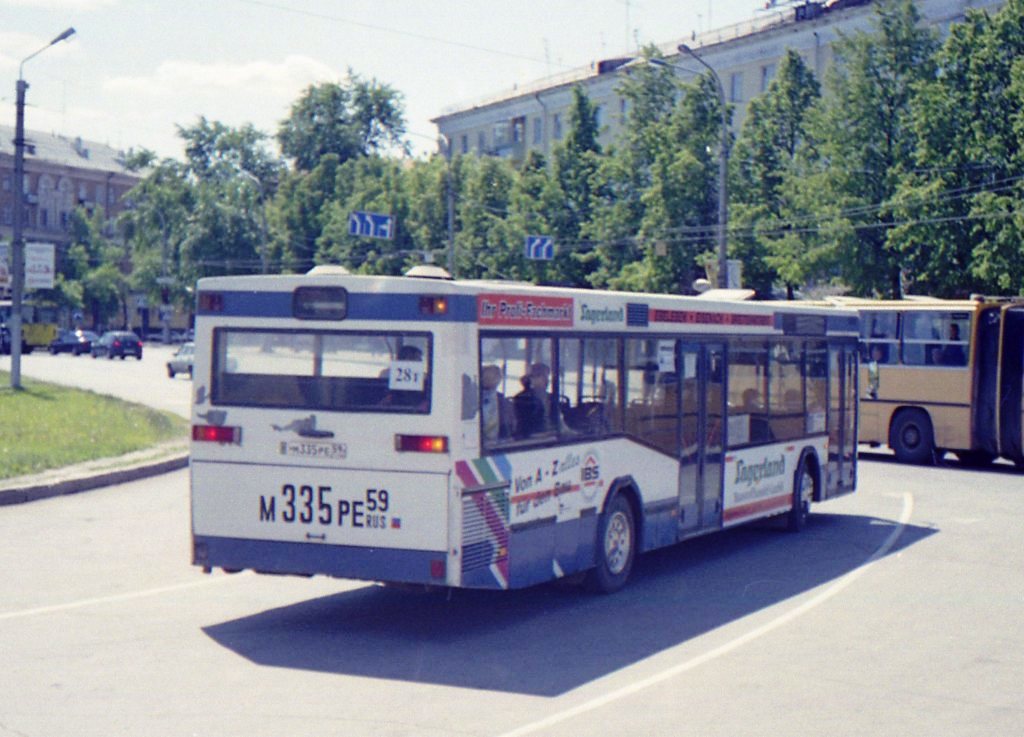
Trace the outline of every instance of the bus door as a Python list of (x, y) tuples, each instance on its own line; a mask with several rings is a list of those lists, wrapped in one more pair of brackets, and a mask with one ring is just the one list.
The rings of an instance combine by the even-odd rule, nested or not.
[[(857, 349), (853, 346), (841, 346), (833, 345), (828, 348), (828, 363), (829, 405), (827, 415), (827, 427), (829, 439), (828, 454), (828, 468), (823, 499), (852, 490), (855, 486), (856, 450), (857, 437), (856, 412), (858, 398), (857, 385)], [(813, 420), (815, 414), (813, 405), (815, 364), (814, 351), (808, 350), (808, 431), (814, 431)]]
[(970, 450), (981, 451), (994, 457), (999, 455), (998, 413), (997, 394), (998, 396), (999, 348), (1001, 325), (1001, 312), (999, 307), (982, 310), (976, 313), (975, 338), (972, 342), (974, 364), (972, 380), (971, 446)]
[(1003, 308), (1003, 326), (1002, 349), (1000, 360), (999, 419), (1000, 446), (1001, 454), (1019, 465), (1024, 465), (1024, 447), (1022, 443), (1022, 416), (1024, 409), (1022, 402), (1022, 392), (1024, 392), (1024, 306), (1014, 305)]
[(724, 347), (720, 344), (681, 344), (678, 359), (678, 373), (680, 385), (680, 416), (679, 527), (682, 534), (721, 526), (724, 398)]

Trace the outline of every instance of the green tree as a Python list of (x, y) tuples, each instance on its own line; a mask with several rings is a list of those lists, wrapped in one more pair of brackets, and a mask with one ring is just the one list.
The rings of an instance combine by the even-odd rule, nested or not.
[(129, 325), (129, 280), (125, 272), (130, 262), (124, 247), (104, 235), (104, 214), (98, 210), (90, 216), (81, 208), (76, 208), (70, 218), (71, 243), (65, 263), (64, 279), (76, 281), (81, 291), (81, 307), (90, 314), (93, 325), (99, 326), (117, 323), (119, 327)]
[(146, 294), (150, 303), (175, 305), (185, 310), (190, 310), (194, 296), (191, 282), (178, 278), (182, 271), (182, 256), (181, 245), (185, 235), (185, 226), (194, 208), (193, 188), (187, 180), (184, 167), (172, 158), (157, 162), (155, 157), (146, 157), (147, 174), (126, 196), (127, 209), (118, 217), (118, 225), (130, 249), (132, 264), (132, 286), (136, 292)]
[(646, 47), (641, 54), (648, 63), (634, 65), (616, 90), (626, 101), (627, 111), (622, 135), (600, 162), (591, 178), (592, 206), (591, 216), (582, 228), (581, 237), (595, 243), (593, 254), (585, 261), (591, 270), (589, 280), (593, 286), (630, 288), (634, 285), (617, 283), (625, 267), (644, 258), (644, 249), (639, 235), (645, 211), (643, 195), (651, 186), (654, 175), (652, 168), (661, 151), (672, 142), (667, 138), (666, 125), (673, 112), (680, 91), (672, 68), (665, 65), (656, 47)]
[(1024, 294), (1024, 224), (1019, 205), (1024, 195), (1021, 173), (1024, 169), (1024, 0), (1010, 0), (994, 15), (969, 9), (964, 22), (953, 26), (937, 58), (940, 75), (922, 85), (913, 104), (914, 126), (919, 141), (913, 167), (903, 179), (896, 211), (904, 224), (894, 231), (892, 239), (906, 258), (915, 291), (944, 296), (965, 296), (972, 292)]
[[(554, 237), (557, 247), (555, 263), (551, 264), (551, 280), (578, 286), (586, 286), (592, 250), (585, 236), (585, 227), (593, 217), (595, 180), (602, 157), (602, 148), (599, 142), (600, 130), (597, 107), (592, 103), (582, 87), (578, 86), (573, 89), (573, 102), (569, 115), (569, 131), (564, 141), (555, 147), (550, 172), (541, 157), (525, 162), (520, 175), (524, 182), (523, 190), (530, 193), (541, 203), (548, 234)], [(540, 233), (534, 226), (532, 233)]]
[(732, 154), (732, 180), (730, 191), (733, 254), (743, 261), (745, 282), (763, 297), (770, 295), (774, 284), (780, 280), (784, 281), (791, 297), (795, 286), (801, 285), (814, 275), (806, 256), (817, 252), (788, 223), (807, 214), (796, 207), (792, 183), (795, 175), (798, 154), (808, 145), (808, 113), (821, 97), (820, 84), (798, 53), (787, 50), (767, 91), (751, 101), (743, 127)]
[(704, 274), (702, 265), (717, 248), (719, 150), (721, 139), (722, 112), (716, 82), (710, 74), (704, 74), (694, 81), (680, 86), (681, 95), (671, 114), (660, 123), (661, 147), (652, 150), (653, 156), (650, 166), (650, 183), (641, 196), (643, 211), (639, 232), (644, 248), (643, 259), (626, 265), (619, 278), (610, 282), (614, 288), (675, 293), (689, 292), (695, 279)]
[(189, 203), (191, 210), (181, 231), (181, 271), (189, 282), (206, 275), (258, 272), (269, 256), (267, 247), (271, 239), (266, 209), (279, 181), (282, 164), (267, 146), (268, 137), (250, 125), (234, 128), (200, 118), (197, 124), (187, 128), (179, 127), (179, 135), (186, 141), (186, 161), (180, 174), (192, 191)]
[(280, 125), (277, 136), (283, 154), (293, 160), (296, 168), (303, 171), (311, 171), (325, 154), (335, 154), (342, 163), (354, 158), (384, 154), (392, 150), (406, 151), (402, 141), (405, 131), (401, 94), (375, 80), (365, 81), (350, 71), (348, 84), (324, 83), (310, 86), (292, 106), (289, 116)]
[[(933, 32), (921, 26), (919, 14), (912, 0), (887, 0), (876, 5), (872, 32), (860, 32), (840, 38), (833, 46), (835, 59), (826, 80), (828, 90), (818, 115), (812, 116), (812, 136), (817, 142), (809, 167), (799, 175), (805, 199), (817, 196), (822, 204), (822, 218), (814, 224), (822, 238), (834, 238), (843, 233), (855, 233), (855, 238), (836, 244), (841, 252), (843, 276), (856, 293), (900, 295), (906, 260), (897, 244), (890, 240), (894, 203), (902, 172), (912, 168), (916, 140), (911, 123), (910, 107), (915, 85), (935, 76), (934, 52), (938, 43)], [(827, 216), (828, 208), (839, 208), (839, 219)]]
[(512, 224), (510, 220), (513, 193), (516, 185), (517, 172), (507, 160), (487, 157), (464, 156), (457, 159), (460, 163), (459, 177), (462, 182), (459, 188), (458, 213), (459, 228), (456, 233), (457, 270), (460, 275), (479, 275), (502, 279), (531, 281), (537, 278), (536, 265), (527, 263), (523, 249), (523, 231)]

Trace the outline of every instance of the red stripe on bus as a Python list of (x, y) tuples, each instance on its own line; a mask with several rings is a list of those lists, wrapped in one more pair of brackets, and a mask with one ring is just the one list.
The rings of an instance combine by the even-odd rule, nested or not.
[(790, 507), (792, 498), (792, 494), (784, 494), (784, 495), (766, 498), (749, 503), (726, 509), (724, 513), (724, 521), (730, 521), (757, 514), (777, 508), (781, 509)]

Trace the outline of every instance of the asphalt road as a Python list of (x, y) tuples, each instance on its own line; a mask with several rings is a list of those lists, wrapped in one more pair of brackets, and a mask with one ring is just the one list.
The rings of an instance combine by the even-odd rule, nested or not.
[[(22, 376), (91, 390), (162, 409), (190, 418), (191, 382), (184, 374), (172, 380), (167, 376), (166, 363), (177, 347), (146, 343), (144, 347), (142, 361), (132, 358), (121, 359), (93, 358), (87, 355), (76, 356), (66, 353), (51, 355), (45, 351), (37, 350), (22, 356)], [(0, 356), (0, 369), (10, 371), (10, 356)]]
[(862, 462), (859, 494), (818, 506), (806, 532), (793, 536), (764, 525), (703, 538), (641, 558), (632, 585), (610, 598), (553, 586), (508, 593), (413, 593), (346, 581), (200, 573), (189, 566), (187, 471), (61, 499), (0, 509), (0, 735), (40, 737), (135, 735), (482, 735), (1014, 735), (1024, 731), (1023, 548), (1017, 530), (1024, 508), (1023, 478), (1006, 470), (921, 469), (874, 460)]
[[(817, 506), (805, 533), (791, 536), (765, 524), (702, 538), (641, 558), (630, 586), (609, 598), (555, 585), (508, 593), (414, 593), (348, 581), (202, 573), (189, 565), (188, 472), (0, 510), (0, 736), (223, 735), (512, 736), (539, 735), (1024, 735), (1024, 546), (1017, 531), (1024, 512), (1024, 477), (1001, 465), (987, 471), (902, 466), (875, 455), (860, 463), (860, 490), (852, 496)], [(23, 365), (26, 375), (76, 384), (187, 414), (190, 381), (167, 378), (162, 367), (170, 348), (148, 346), (142, 363), (32, 354)]]

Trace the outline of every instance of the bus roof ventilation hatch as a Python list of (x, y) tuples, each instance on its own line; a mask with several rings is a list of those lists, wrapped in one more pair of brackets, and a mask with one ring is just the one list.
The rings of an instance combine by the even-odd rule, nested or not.
[(454, 280), (449, 272), (443, 268), (435, 265), (421, 264), (412, 267), (405, 272), (404, 276), (408, 277), (432, 279), (443, 280)]
[(349, 275), (351, 272), (343, 266), (334, 264), (317, 264), (306, 272), (307, 275)]

